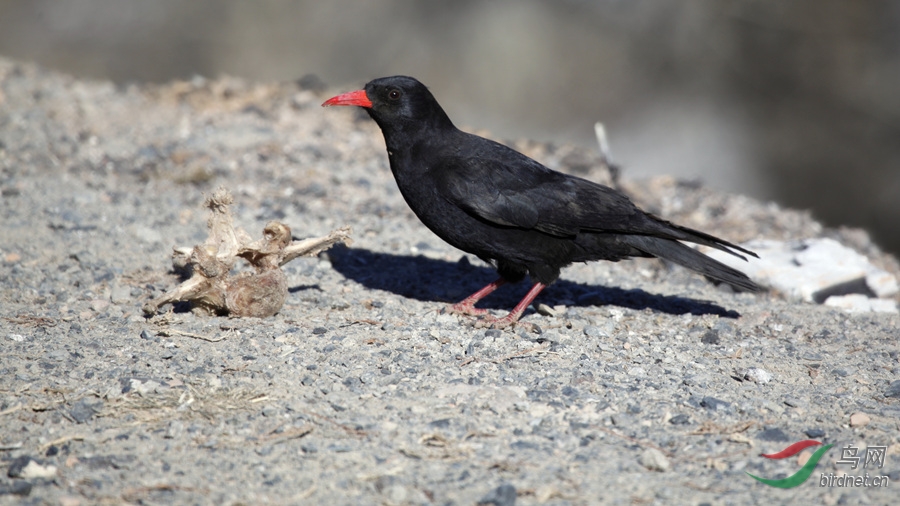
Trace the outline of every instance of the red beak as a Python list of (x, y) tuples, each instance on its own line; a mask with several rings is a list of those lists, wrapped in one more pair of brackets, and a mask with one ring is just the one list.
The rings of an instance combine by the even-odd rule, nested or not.
[(331, 98), (322, 104), (323, 107), (332, 106), (357, 106), (369, 108), (373, 105), (366, 94), (365, 89), (346, 93)]

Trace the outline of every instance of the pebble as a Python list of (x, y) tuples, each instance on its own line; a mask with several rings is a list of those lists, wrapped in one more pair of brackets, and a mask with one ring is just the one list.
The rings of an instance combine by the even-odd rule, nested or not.
[(851, 427), (864, 427), (870, 423), (871, 419), (866, 413), (858, 412), (851, 415), (850, 418), (849, 423)]
[(731, 407), (731, 403), (709, 396), (703, 398), (700, 402), (701, 406), (713, 411), (728, 411)]
[(705, 332), (700, 339), (702, 343), (707, 344), (717, 345), (721, 342), (718, 330), (710, 329)]
[(845, 377), (849, 376), (854, 373), (853, 372), (852, 370), (845, 368), (837, 368), (833, 370), (832, 371), (832, 375), (833, 374), (840, 377)]
[(866, 295), (860, 294), (851, 294), (847, 295), (836, 295), (828, 297), (823, 304), (827, 306), (839, 308), (849, 313), (882, 312), (895, 314), (900, 313), (896, 302), (889, 299), (883, 299), (871, 298)]
[(133, 300), (131, 293), (131, 287), (116, 283), (111, 287), (110, 296), (110, 301), (115, 304), (123, 304), (132, 302)]
[(551, 317), (555, 317), (557, 313), (555, 310), (546, 304), (543, 303), (539, 303), (536, 308), (536, 311), (540, 314), (544, 316)]
[(56, 476), (57, 472), (57, 467), (48, 463), (38, 460), (26, 455), (23, 455), (14, 460), (7, 471), (7, 475), (12, 478), (23, 478), (27, 479), (34, 478), (52, 478)]
[(885, 397), (889, 397), (900, 398), (900, 380), (896, 380), (891, 382), (888, 387), (884, 393)]
[(583, 332), (587, 337), (595, 338), (606, 337), (607, 333), (604, 330), (597, 326), (591, 325), (587, 325), (589, 326), (584, 327)]
[(407, 487), (396, 483), (390, 485), (384, 489), (383, 493), (388, 499), (391, 504), (403, 504), (408, 502), (409, 493)]
[(679, 414), (672, 417), (669, 421), (670, 424), (677, 425), (685, 425), (690, 423), (690, 417), (685, 414)]
[(497, 329), (487, 329), (489, 330), (485, 330), (484, 335), (486, 337), (494, 338), (498, 338), (502, 337), (503, 333), (501, 330)]
[(480, 499), (476, 504), (479, 506), (514, 506), (516, 502), (517, 492), (514, 486), (510, 484), (504, 484), (492, 490)]
[(654, 471), (665, 472), (671, 469), (671, 464), (668, 458), (659, 450), (655, 448), (646, 448), (641, 454), (639, 458), (639, 462), (641, 465), (649, 470)]
[(772, 374), (763, 369), (757, 368), (751, 368), (747, 370), (744, 376), (747, 380), (760, 384), (764, 384), (769, 383), (772, 379)]
[(108, 308), (111, 304), (109, 300), (100, 299), (96, 299), (91, 302), (91, 309), (96, 312), (101, 312)]
[(599, 338), (611, 336), (615, 328), (615, 322), (611, 320), (606, 320), (601, 323), (594, 325), (588, 325), (584, 327), (583, 332), (587, 336), (593, 338)]
[(5, 495), (13, 495), (25, 497), (31, 494), (33, 486), (31, 482), (27, 481), (15, 481), (7, 485), (5, 484), (0, 485), (0, 496)]
[(26, 339), (24, 335), (18, 334), (10, 333), (7, 337), (11, 340), (15, 342), (24, 342)]
[(778, 428), (769, 428), (763, 430), (756, 434), (756, 439), (764, 441), (779, 442), (785, 442), (793, 439), (785, 433), (782, 429)]
[(103, 402), (98, 399), (83, 398), (74, 404), (68, 411), (69, 415), (78, 423), (84, 423), (90, 420), (103, 406)]

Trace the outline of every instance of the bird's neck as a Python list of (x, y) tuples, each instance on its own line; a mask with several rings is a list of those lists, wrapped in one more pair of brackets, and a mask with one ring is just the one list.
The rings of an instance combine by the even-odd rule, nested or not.
[(433, 144), (436, 140), (450, 137), (455, 135), (459, 132), (445, 114), (442, 118), (446, 121), (433, 120), (426, 122), (419, 121), (411, 122), (393, 122), (389, 125), (383, 125), (379, 123), (385, 139), (386, 146), (389, 152), (400, 153), (406, 153), (421, 146)]

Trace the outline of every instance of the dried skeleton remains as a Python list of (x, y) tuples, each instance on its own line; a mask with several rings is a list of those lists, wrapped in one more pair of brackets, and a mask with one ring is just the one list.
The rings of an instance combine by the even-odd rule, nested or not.
[[(173, 254), (173, 263), (176, 269), (189, 269), (190, 277), (177, 287), (143, 306), (144, 314), (153, 315), (165, 304), (183, 301), (190, 302), (193, 310), (211, 314), (227, 314), (236, 316), (265, 317), (274, 315), (282, 308), (288, 293), (287, 279), (280, 267), (300, 256), (314, 256), (337, 243), (352, 244), (350, 227), (342, 227), (322, 237), (293, 241), (290, 227), (274, 220), (265, 226), (262, 239), (255, 241), (242, 229), (234, 227), (233, 218), (228, 207), (234, 200), (228, 190), (221, 187), (205, 200), (211, 214), (208, 222), (209, 236), (205, 242), (192, 248), (176, 247)], [(243, 258), (253, 266), (254, 272), (230, 274), (238, 258)]]

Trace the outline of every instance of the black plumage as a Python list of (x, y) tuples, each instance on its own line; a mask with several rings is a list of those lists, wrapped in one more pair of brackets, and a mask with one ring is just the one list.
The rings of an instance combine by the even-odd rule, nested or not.
[(361, 90), (336, 96), (322, 105), (354, 105), (364, 107), (384, 133), (391, 170), (406, 202), (421, 221), (444, 241), (495, 265), (501, 278), (451, 308), (464, 314), (485, 314), (473, 304), (505, 282), (518, 282), (528, 274), (536, 285), (507, 317), (492, 320), (497, 327), (515, 323), (540, 290), (557, 279), (562, 268), (572, 263), (599, 260), (617, 261), (629, 257), (661, 257), (741, 289), (752, 291), (761, 289), (743, 273), (714, 260), (679, 242), (684, 241), (716, 248), (744, 259), (740, 252), (755, 256), (752, 252), (711, 235), (674, 224), (640, 210), (622, 193), (603, 185), (552, 170), (507, 146), (457, 129), (424, 84), (410, 77), (397, 76), (372, 80)]

